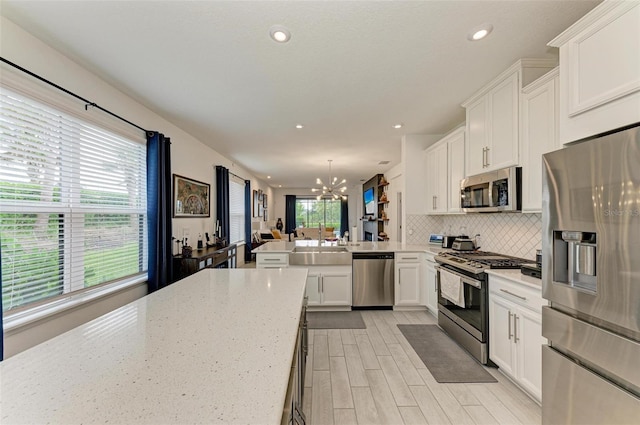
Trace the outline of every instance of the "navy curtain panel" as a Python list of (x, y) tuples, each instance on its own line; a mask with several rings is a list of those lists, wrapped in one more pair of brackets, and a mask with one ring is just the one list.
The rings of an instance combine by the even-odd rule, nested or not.
[(245, 203), (245, 262), (251, 261), (251, 249), (252, 243), (251, 232), (252, 234), (251, 225), (251, 218), (252, 214), (251, 205), (251, 189), (250, 180), (245, 180), (245, 195), (244, 199)]
[(229, 242), (230, 232), (230, 207), (229, 184), (229, 173), (228, 169), (222, 166), (216, 166), (216, 217), (220, 227), (220, 232), (219, 237), (223, 239), (227, 242)]
[(147, 209), (148, 231), (148, 293), (153, 292), (169, 284), (172, 278), (172, 220), (171, 216), (172, 196), (171, 189), (172, 185), (171, 176), (170, 139), (159, 132), (147, 132)]
[(285, 195), (285, 233), (292, 233), (296, 226), (296, 195)]
[(341, 222), (340, 231), (340, 236), (345, 235), (343, 234), (349, 230), (348, 215), (348, 200), (346, 199), (341, 199), (341, 210), (340, 208), (341, 213), (340, 224)]

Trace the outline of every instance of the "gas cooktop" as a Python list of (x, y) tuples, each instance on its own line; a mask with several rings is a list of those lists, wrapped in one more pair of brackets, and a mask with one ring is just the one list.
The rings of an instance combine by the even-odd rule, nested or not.
[(478, 274), (485, 272), (488, 269), (518, 269), (524, 264), (529, 264), (534, 262), (534, 261), (521, 258), (508, 256), (490, 252), (478, 251), (444, 251), (435, 256), (436, 261), (442, 264), (446, 264), (471, 273)]

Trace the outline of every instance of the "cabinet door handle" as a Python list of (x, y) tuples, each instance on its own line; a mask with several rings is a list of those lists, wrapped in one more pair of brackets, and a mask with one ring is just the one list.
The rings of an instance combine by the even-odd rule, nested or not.
[(511, 340), (512, 335), (511, 318), (512, 314), (509, 310), (508, 313), (508, 339)]
[(486, 147), (486, 166), (489, 167), (490, 165), (489, 158), (488, 154), (489, 155), (490, 148), (488, 147)]
[(519, 319), (517, 315), (513, 314), (514, 320), (514, 342), (516, 342), (516, 344), (519, 340), (517, 333), (518, 328), (517, 323), (518, 319)]
[(435, 196), (434, 197), (434, 209), (437, 209), (437, 197), (438, 199), (437, 195)]
[(435, 210), (436, 208), (436, 196), (432, 196), (432, 209)]
[(509, 291), (504, 289), (500, 289), (500, 291), (508, 294), (515, 297), (520, 299), (526, 302), (527, 298), (513, 293)]
[(482, 167), (485, 168), (486, 166), (485, 154), (486, 152), (486, 147), (483, 147), (482, 152)]

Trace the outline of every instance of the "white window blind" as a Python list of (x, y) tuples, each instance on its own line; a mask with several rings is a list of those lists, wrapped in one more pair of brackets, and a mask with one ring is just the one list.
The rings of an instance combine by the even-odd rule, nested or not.
[(234, 176), (230, 176), (229, 182), (230, 228), (230, 243), (239, 243), (245, 241), (245, 182), (242, 180)]
[(146, 229), (146, 149), (144, 145), (60, 111), (51, 106), (3, 88), (0, 92), (0, 238), (2, 245), (2, 284), (3, 310), (8, 310), (38, 301), (138, 274), (147, 270)]

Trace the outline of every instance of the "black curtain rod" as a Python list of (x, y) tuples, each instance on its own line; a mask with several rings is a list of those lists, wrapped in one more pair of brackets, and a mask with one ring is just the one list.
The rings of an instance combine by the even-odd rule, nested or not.
[(128, 124), (141, 130), (146, 133), (149, 131), (108, 110), (103, 108), (95, 103), (88, 100), (46, 79), (14, 63), (0, 56), (1, 61), (53, 87), (63, 92), (84, 102), (85, 104), (85, 111), (90, 106), (100, 110)]

